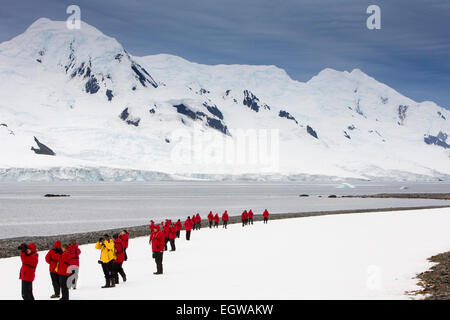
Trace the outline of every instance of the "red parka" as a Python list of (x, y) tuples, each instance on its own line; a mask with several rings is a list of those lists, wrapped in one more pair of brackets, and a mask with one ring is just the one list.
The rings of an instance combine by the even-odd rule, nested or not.
[(72, 244), (74, 245), (69, 245), (68, 253), (69, 252), (71, 256), (71, 259), (70, 264), (73, 265), (79, 266), (79, 255), (81, 254), (81, 250), (79, 248), (77, 244)]
[(35, 277), (35, 273), (38, 262), (38, 254), (36, 251), (36, 247), (33, 243), (29, 243), (28, 247), (31, 251), (32, 252), (28, 255), (24, 252), (22, 252), (20, 256), (22, 262), (22, 266), (20, 270), (20, 275), (19, 279), (30, 282), (34, 281)]
[(214, 217), (211, 211), (210, 212), (208, 215), (208, 220), (211, 221), (212, 221)]
[(155, 226), (154, 220), (153, 222), (152, 220), (149, 226), (149, 228), (152, 232)]
[(245, 211), (244, 211), (241, 216), (242, 221), (243, 220), (247, 220), (248, 218), (248, 213)]
[(267, 208), (263, 213), (263, 217), (266, 218), (270, 217), (269, 216), (269, 211), (268, 213)]
[(155, 252), (164, 252), (165, 246), (165, 242), (163, 233), (159, 230), (159, 226), (156, 226), (154, 235), (152, 241), (152, 251)]
[(229, 219), (229, 217), (227, 211), (225, 211), (222, 216), (222, 220), (224, 221), (228, 221)]
[(201, 218), (199, 214), (198, 213), (195, 217), (195, 223), (201, 223)]
[(254, 214), (251, 209), (250, 209), (248, 213), (248, 218), (253, 218)]
[(193, 223), (191, 219), (189, 217), (184, 223), (185, 230), (187, 231), (191, 231), (193, 226)]
[(220, 219), (218, 214), (216, 213), (214, 217), (214, 221), (217, 223), (218, 223)]
[(123, 246), (124, 249), (127, 249), (128, 248), (129, 240), (129, 234), (127, 231), (126, 233), (119, 236), (120, 240), (121, 239)]
[(122, 240), (119, 236), (114, 242), (115, 244), (116, 256), (116, 260), (114, 260), (114, 263), (120, 263), (124, 262), (125, 255), (124, 250), (124, 248), (125, 248)]
[(169, 225), (165, 225), (167, 226), (164, 226), (163, 231), (162, 231), (164, 235), (165, 238), (169, 238), (169, 235), (170, 229)]
[(180, 231), (182, 229), (182, 225), (181, 221), (177, 221), (175, 225), (176, 229), (176, 231)]
[(49, 264), (49, 271), (52, 273), (56, 273), (55, 269), (58, 263), (61, 254), (55, 251), (57, 250), (54, 249), (61, 249), (61, 243), (59, 240), (55, 242), (53, 249), (49, 250), (45, 257), (45, 261)]
[(176, 234), (177, 230), (175, 226), (173, 225), (169, 227), (169, 239), (174, 240), (172, 239), (176, 239)]
[(69, 251), (65, 251), (60, 257), (60, 259), (58, 263), (57, 270), (58, 275), (70, 275), (70, 272), (68, 272), (68, 269), (71, 264), (70, 262), (71, 260), (71, 255)]

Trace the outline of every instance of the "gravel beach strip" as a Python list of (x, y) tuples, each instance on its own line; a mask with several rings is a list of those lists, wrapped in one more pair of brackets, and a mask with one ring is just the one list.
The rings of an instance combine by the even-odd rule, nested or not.
[(424, 300), (450, 300), (450, 251), (443, 253), (431, 257), (428, 260), (437, 264), (431, 267), (430, 270), (423, 272), (416, 277), (421, 280), (417, 284), (424, 289), (414, 292), (413, 294), (418, 295), (424, 295)]
[[(5, 258), (19, 255), (18, 246), (22, 243), (28, 243), (33, 242), (37, 247), (38, 251), (43, 250), (48, 250), (52, 248), (55, 241), (59, 240), (63, 243), (68, 243), (70, 239), (76, 239), (79, 245), (94, 243), (106, 233), (111, 236), (115, 233), (119, 233), (123, 228), (112, 229), (72, 234), (67, 234), (51, 236), (37, 236), (0, 239), (0, 258)], [(294, 218), (318, 216), (342, 214), (365, 213), (389, 211), (400, 211), (443, 208), (449, 208), (450, 206), (428, 206), (424, 207), (408, 207), (390, 208), (368, 209), (341, 210), (292, 213), (270, 214), (269, 220), (273, 220)], [(148, 225), (138, 226), (125, 228), (130, 234), (130, 238), (148, 236), (150, 233)], [(241, 216), (230, 216), (228, 224), (241, 223)], [(207, 227), (208, 221), (203, 216), (202, 223), (202, 228)], [(254, 215), (254, 221), (262, 221), (263, 219), (261, 215)], [(159, 223), (157, 220), (155, 223)]]

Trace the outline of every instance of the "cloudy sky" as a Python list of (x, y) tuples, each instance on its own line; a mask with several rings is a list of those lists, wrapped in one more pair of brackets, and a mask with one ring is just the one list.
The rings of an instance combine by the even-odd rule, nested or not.
[[(67, 20), (66, 7), (73, 3), (80, 6), (82, 20), (96, 27), (106, 34), (115, 38), (133, 55), (146, 55), (158, 53), (168, 53), (178, 55), (192, 61), (207, 64), (273, 64), (286, 70), (292, 78), (305, 82), (325, 67), (341, 70), (360, 69), (416, 101), (431, 100), (450, 109), (450, 0), (338, 0), (125, 0), (18, 0), (14, 1), (0, 0), (0, 43), (21, 33), (36, 19), (42, 17), (58, 20)], [(373, 4), (381, 7), (381, 30), (366, 29), (367, 7)]]

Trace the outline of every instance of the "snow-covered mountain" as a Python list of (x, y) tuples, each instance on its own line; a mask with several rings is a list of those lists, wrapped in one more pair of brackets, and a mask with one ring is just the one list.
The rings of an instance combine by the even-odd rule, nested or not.
[(0, 180), (74, 179), (79, 180), (135, 180), (185, 178), (211, 178), (322, 179), (326, 177), (376, 179), (410, 179), (433, 180), (450, 178), (450, 140), (446, 137), (450, 131), (450, 112), (432, 102), (415, 102), (357, 69), (350, 72), (325, 69), (306, 83), (292, 80), (285, 71), (274, 66), (225, 65), (208, 66), (190, 62), (178, 57), (164, 54), (142, 57), (133, 57), (114, 39), (83, 22), (80, 30), (68, 30), (65, 23), (42, 18), (33, 23), (24, 33), (0, 45)]

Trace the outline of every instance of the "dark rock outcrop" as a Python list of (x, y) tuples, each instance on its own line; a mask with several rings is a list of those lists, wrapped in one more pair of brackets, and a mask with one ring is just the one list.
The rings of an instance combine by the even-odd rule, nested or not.
[(136, 63), (132, 63), (131, 68), (135, 74), (136, 75), (136, 79), (140, 82), (143, 87), (147, 87), (147, 84), (149, 84), (155, 88), (157, 88), (159, 84), (157, 84), (146, 70), (138, 64)]
[(399, 125), (403, 125), (406, 118), (406, 113), (408, 109), (408, 106), (404, 105), (399, 105), (398, 110), (398, 115), (399, 119), (398, 123)]
[(34, 138), (34, 139), (38, 147), (38, 150), (37, 148), (31, 147), (31, 150), (35, 152), (36, 154), (49, 155), (54, 156), (56, 155), (54, 151), (42, 143), (35, 137)]
[(317, 139), (318, 139), (318, 136), (316, 132), (313, 128), (308, 125), (307, 126), (307, 132), (312, 136)]
[(206, 114), (200, 111), (194, 111), (184, 104), (179, 104), (177, 105), (173, 105), (177, 110), (177, 112), (186, 116), (195, 121), (196, 120), (206, 121), (206, 125), (223, 133), (224, 134), (229, 135), (229, 131), (228, 131), (227, 127), (221, 120), (207, 116)]
[(112, 90), (108, 89), (106, 91), (106, 95), (108, 99), (108, 101), (111, 101), (114, 96)]
[(128, 124), (130, 125), (137, 126), (135, 127), (139, 126), (140, 120), (140, 118), (134, 118), (130, 117), (130, 114), (127, 106), (122, 112), (119, 117)]
[(256, 112), (258, 112), (260, 109), (262, 107), (262, 108), (270, 110), (270, 108), (268, 105), (264, 104), (261, 106), (260, 105), (259, 106), (260, 101), (253, 93), (248, 90), (244, 90), (243, 93), (244, 93), (244, 97), (243, 104)]
[(289, 112), (282, 110), (280, 110), (279, 115), (279, 117), (281, 117), (289, 119), (295, 121), (296, 124), (298, 124), (298, 122), (292, 115), (291, 116)]
[(87, 93), (93, 94), (97, 93), (100, 88), (100, 87), (97, 80), (93, 75), (86, 83), (85, 85), (85, 89)]
[(443, 119), (444, 120), (446, 120), (446, 118), (439, 110), (437, 113), (439, 117)]
[(426, 144), (433, 145), (431, 144), (436, 145), (445, 148), (445, 149), (450, 148), (450, 146), (447, 142), (448, 135), (445, 133), (441, 131), (440, 131), (437, 136), (427, 135), (424, 136), (424, 141)]
[(223, 115), (221, 111), (220, 111), (216, 105), (211, 106), (209, 105), (205, 102), (204, 104), (203, 102), (203, 106), (205, 106), (209, 112), (217, 117), (221, 120), (223, 120)]

